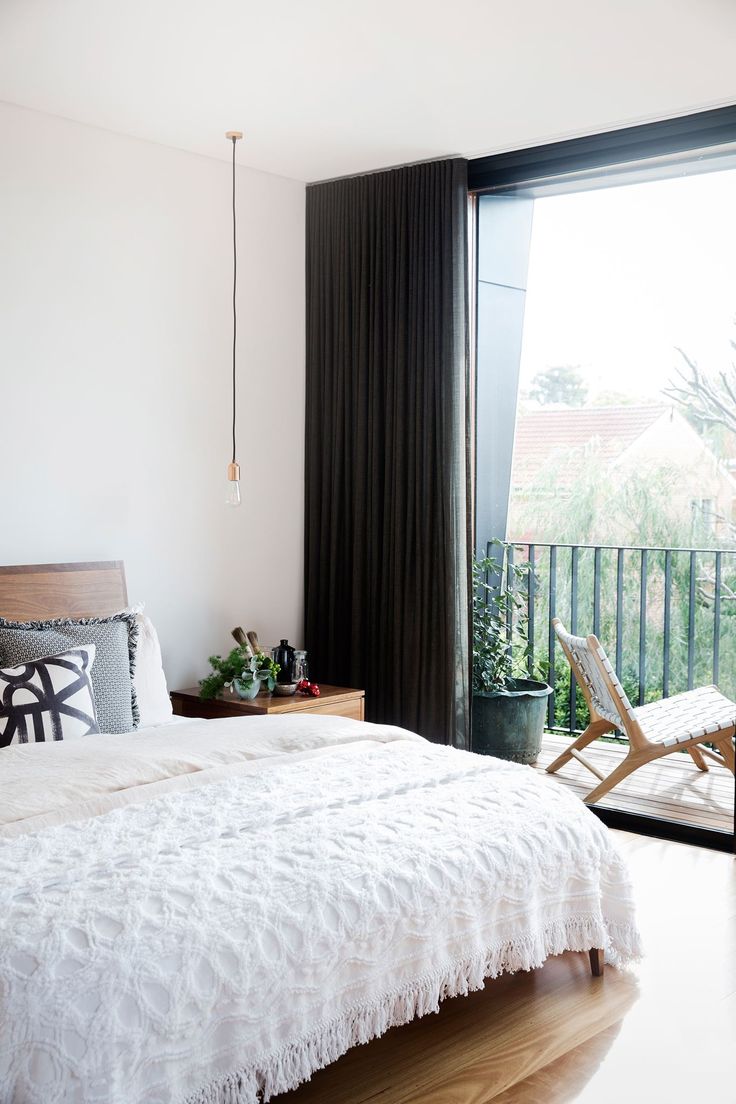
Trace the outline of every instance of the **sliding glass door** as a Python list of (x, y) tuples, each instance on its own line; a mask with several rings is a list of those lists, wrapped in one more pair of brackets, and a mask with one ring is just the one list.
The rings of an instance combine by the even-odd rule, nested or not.
[[(736, 701), (736, 218), (736, 112), (703, 115), (702, 132), (720, 140), (695, 151), (698, 129), (692, 117), (678, 139), (668, 123), (671, 150), (667, 152), (655, 127), (649, 131), (652, 154), (647, 158), (646, 128), (611, 136), (552, 147), (484, 160), (475, 177), (487, 186), (477, 194), (477, 395), (476, 546), (481, 554), (493, 538), (510, 542), (515, 558), (533, 561), (538, 582), (526, 599), (532, 604), (529, 669), (552, 684), (542, 765), (553, 760), (588, 723), (587, 705), (549, 626), (557, 615), (573, 633), (598, 635), (634, 708), (712, 683)], [(647, 819), (656, 831), (726, 847), (733, 834), (734, 777), (720, 765), (704, 772), (683, 752), (636, 772), (602, 801), (600, 811), (607, 819), (632, 826)], [(583, 795), (597, 781), (575, 760), (554, 776)], [(607, 774), (625, 755), (626, 744), (615, 734), (592, 755)]]

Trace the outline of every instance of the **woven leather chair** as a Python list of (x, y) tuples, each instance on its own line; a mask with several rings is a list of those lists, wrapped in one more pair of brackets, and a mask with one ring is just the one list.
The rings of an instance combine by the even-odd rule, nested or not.
[[(585, 798), (586, 803), (594, 803), (640, 766), (681, 749), (687, 750), (698, 768), (707, 771), (706, 757), (736, 773), (733, 740), (736, 729), (736, 704), (720, 693), (715, 686), (703, 687), (639, 707), (632, 706), (603, 648), (595, 635), (576, 637), (567, 632), (558, 618), (552, 620), (554, 629), (588, 705), (591, 720), (585, 731), (545, 769), (552, 774), (573, 757), (600, 779), (600, 783)], [(580, 751), (601, 735), (616, 730), (624, 734), (629, 741), (629, 750), (625, 759), (606, 777)], [(711, 744), (718, 748), (716, 752), (703, 744)]]

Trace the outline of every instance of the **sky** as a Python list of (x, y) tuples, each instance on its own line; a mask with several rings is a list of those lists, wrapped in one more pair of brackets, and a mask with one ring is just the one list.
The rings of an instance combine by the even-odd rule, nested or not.
[(521, 388), (526, 389), (537, 371), (563, 364), (579, 366), (593, 397), (595, 392), (620, 392), (647, 402), (656, 399), (682, 361), (675, 349), (680, 345), (702, 368), (723, 369), (736, 357), (728, 342), (736, 336), (736, 169), (535, 200), (521, 364)]

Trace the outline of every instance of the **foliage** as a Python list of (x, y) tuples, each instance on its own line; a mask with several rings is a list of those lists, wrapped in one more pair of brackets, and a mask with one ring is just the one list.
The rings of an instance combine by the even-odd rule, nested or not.
[(492, 554), (473, 562), (473, 693), (492, 693), (507, 689), (514, 678), (526, 676), (529, 656), (527, 598), (529, 586), (536, 587), (536, 580), (529, 562), (515, 563), (511, 554), (511, 546), (495, 539), (492, 543)]
[[(603, 457), (590, 451), (577, 467), (573, 493), (564, 476), (570, 469), (570, 457), (549, 461), (527, 498), (512, 501), (511, 533), (534, 533), (536, 570), (540, 583), (535, 596), (534, 661), (555, 689), (555, 724), (566, 728), (570, 720), (570, 671), (560, 649), (556, 649), (554, 681), (545, 670), (548, 643), (550, 564), (545, 542), (558, 545), (554, 612), (570, 629), (572, 618), (572, 554), (565, 545), (601, 546), (598, 634), (611, 659), (615, 659), (617, 635), (618, 547), (624, 545), (647, 546), (647, 597), (643, 620), (645, 631), (643, 698), (645, 703), (664, 696), (666, 574), (664, 548), (674, 549), (667, 558), (669, 586), (669, 695), (716, 681), (725, 695), (736, 698), (736, 542), (725, 533), (719, 537), (693, 527), (692, 518), (683, 515), (681, 495), (676, 494), (680, 472), (677, 468), (653, 467), (620, 473), (610, 480)], [(639, 655), (642, 614), (640, 602), (641, 552), (633, 548), (622, 552), (620, 677), (633, 704), (639, 704)], [(593, 631), (594, 587), (594, 547), (578, 550), (576, 595), (577, 629), (583, 635)], [(587, 722), (587, 712), (578, 687), (573, 728), (582, 729)], [(714, 679), (713, 656), (717, 608), (721, 616), (718, 624), (719, 670)], [(716, 548), (721, 547), (720, 600), (716, 600)], [(711, 544), (713, 551), (690, 553), (689, 548)], [(691, 621), (694, 646), (688, 656)], [(691, 567), (694, 599), (691, 613)], [(525, 544), (517, 555), (527, 556)]]
[[(570, 696), (571, 690), (572, 674), (568, 663), (564, 660), (556, 662), (553, 681), (551, 677), (549, 660), (546, 654), (542, 655), (540, 649), (534, 649), (538, 652), (537, 663), (541, 676), (549, 685), (553, 685), (554, 693), (554, 725), (559, 728), (567, 729), (569, 725), (571, 700)], [(589, 715), (586, 701), (579, 687), (576, 683), (575, 698), (575, 712), (573, 729), (582, 730), (588, 725)]]
[(240, 676), (233, 680), (233, 685), (237, 692), (241, 693), (252, 689), (256, 682), (265, 683), (268, 691), (272, 692), (276, 684), (276, 676), (281, 667), (264, 654), (259, 652), (248, 660)]
[[(531, 487), (512, 499), (508, 531), (535, 542), (535, 566), (540, 582), (535, 594), (534, 664), (555, 688), (555, 724), (583, 729), (589, 716), (578, 686), (571, 718), (571, 674), (559, 647), (555, 649), (554, 678), (550, 677), (547, 649), (549, 620), (556, 613), (570, 629), (572, 621), (572, 551), (567, 545), (597, 546), (600, 575), (597, 591), (598, 634), (613, 663), (618, 656), (619, 676), (634, 706), (662, 698), (666, 687), (670, 695), (716, 681), (725, 695), (736, 699), (736, 528), (722, 517), (714, 531), (713, 517), (693, 516), (683, 505), (683, 489), (692, 473), (671, 463), (617, 468), (613, 476), (603, 451), (590, 445), (548, 458)], [(680, 349), (683, 366), (667, 393), (720, 456), (733, 455), (736, 447), (736, 363), (728, 371), (707, 373)], [(581, 547), (576, 554), (576, 626), (579, 633), (592, 633), (595, 606), (594, 547)], [(557, 544), (554, 604), (550, 600), (550, 555), (544, 544)], [(646, 549), (646, 605), (641, 606), (642, 547)], [(717, 675), (713, 658), (716, 642), (720, 661)], [(722, 550), (717, 578), (716, 550)], [(645, 664), (640, 671), (640, 651)], [(527, 555), (525, 543), (519, 555)]]
[[(678, 352), (685, 365), (676, 370), (676, 378), (664, 392), (680, 406), (684, 414), (703, 436), (707, 438), (716, 453), (724, 457), (732, 456), (736, 448), (736, 362), (731, 362), (730, 368), (716, 373), (705, 371), (679, 347)], [(731, 517), (716, 516), (707, 521), (718, 520), (721, 529), (729, 532), (732, 540), (736, 542), (736, 528)], [(736, 352), (736, 340), (730, 339), (731, 348)]]
[(253, 656), (244, 646), (237, 646), (224, 658), (219, 655), (210, 656), (209, 661), (213, 670), (211, 674), (200, 681), (200, 697), (205, 700), (215, 698), (223, 689), (240, 681), (244, 688), (252, 687), (254, 681), (264, 682), (270, 692), (275, 688), (277, 672), (281, 669), (271, 658), (262, 653)]
[(680, 547), (689, 546), (692, 538), (691, 519), (682, 517), (681, 497), (676, 493), (683, 472), (672, 464), (619, 470), (612, 476), (608, 460), (599, 446), (591, 445), (555, 454), (547, 460), (528, 489), (514, 497), (511, 504), (509, 527), (512, 534), (531, 533), (535, 541), (565, 544), (580, 543), (668, 546), (678, 542)]
[(581, 407), (585, 401), (588, 389), (577, 367), (569, 365), (562, 365), (548, 368), (536, 375), (533, 379), (529, 395), (532, 400), (542, 405), (557, 404), (570, 407)]
[[(686, 690), (691, 681), (696, 687), (717, 681), (723, 693), (736, 699), (736, 553), (722, 552), (718, 639), (720, 662), (718, 676), (714, 680), (713, 649), (716, 630), (715, 552), (690, 553), (689, 549), (671, 551), (668, 558), (660, 547), (646, 552), (647, 594), (643, 620), (645, 631), (643, 683), (643, 704), (662, 698), (665, 685), (664, 656), (668, 652), (668, 689), (670, 695)], [(555, 724), (567, 728), (570, 718), (570, 670), (560, 648), (555, 649), (554, 680), (550, 676), (547, 653), (549, 620), (556, 613), (570, 629), (572, 622), (572, 554), (570, 548), (557, 547), (554, 604), (550, 609), (550, 552), (544, 545), (535, 545), (535, 567), (540, 584), (535, 594), (535, 616), (534, 663), (555, 690)], [(642, 555), (636, 548), (621, 552), (620, 678), (633, 705), (639, 705), (639, 666), (642, 617), (640, 586)], [(603, 548), (599, 550), (598, 635), (612, 662), (616, 662), (619, 583), (619, 549)], [(583, 547), (578, 550), (576, 564), (576, 628), (581, 635), (593, 632), (595, 547)], [(572, 727), (582, 730), (587, 722), (587, 711), (578, 687)], [(669, 635), (665, 637), (665, 604), (669, 592)], [(692, 611), (690, 602), (691, 567), (694, 586)], [(677, 531), (669, 544), (678, 545)], [(691, 617), (693, 648), (689, 648)]]
[[(677, 370), (677, 379), (664, 392), (692, 415), (697, 423), (706, 426), (722, 426), (732, 434), (736, 434), (736, 363), (732, 362), (729, 370), (713, 374), (705, 373), (683, 350), (678, 348), (678, 352), (686, 365)], [(730, 345), (736, 352), (736, 340), (731, 339)]]

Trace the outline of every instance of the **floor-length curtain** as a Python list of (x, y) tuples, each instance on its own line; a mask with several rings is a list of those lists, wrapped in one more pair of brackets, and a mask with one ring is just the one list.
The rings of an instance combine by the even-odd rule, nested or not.
[(451, 158), (307, 187), (307, 399), (306, 406), (305, 633), (311, 672), (327, 683), (366, 687), (366, 718), (405, 726), (437, 741), (467, 746), (469, 719), (469, 442), (467, 244), (467, 162)]

